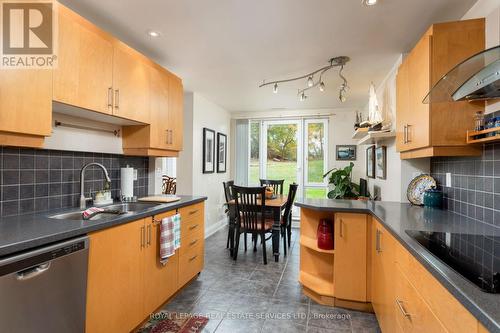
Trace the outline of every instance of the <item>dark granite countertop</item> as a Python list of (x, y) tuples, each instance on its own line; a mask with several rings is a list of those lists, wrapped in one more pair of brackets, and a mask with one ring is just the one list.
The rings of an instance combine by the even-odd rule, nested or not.
[(435, 257), (415, 240), (406, 234), (405, 230), (414, 230), (476, 234), (496, 236), (500, 236), (499, 229), (469, 218), (444, 210), (412, 206), (404, 203), (344, 200), (315, 199), (298, 199), (295, 206), (324, 211), (360, 213), (370, 214), (383, 224), (394, 236), (435, 278), (441, 282), (444, 287), (487, 328), (492, 332), (500, 332), (500, 294), (492, 294), (484, 292)]
[(90, 221), (58, 220), (49, 218), (48, 216), (71, 211), (69, 210), (60, 210), (41, 213), (0, 218), (0, 258), (13, 253), (33, 248), (54, 242), (86, 234), (95, 231), (107, 228), (164, 212), (201, 202), (208, 198), (200, 196), (180, 196), (181, 200), (172, 203), (160, 204), (151, 208), (135, 213), (131, 213), (120, 215), (115, 218)]

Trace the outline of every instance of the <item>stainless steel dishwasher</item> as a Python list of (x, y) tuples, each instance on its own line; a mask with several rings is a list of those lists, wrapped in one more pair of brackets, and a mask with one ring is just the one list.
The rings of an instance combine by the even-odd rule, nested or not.
[(87, 279), (88, 253), (88, 237), (80, 237), (5, 258), (0, 260), (0, 332), (21, 332), (25, 333), (38, 332), (84, 332), (85, 328), (86, 285)]

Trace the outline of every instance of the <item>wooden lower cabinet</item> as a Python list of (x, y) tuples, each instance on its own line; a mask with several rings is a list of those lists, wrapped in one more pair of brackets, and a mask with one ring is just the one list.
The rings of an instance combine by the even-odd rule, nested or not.
[[(132, 330), (163, 304), (204, 268), (204, 239), (203, 235), (204, 225), (204, 202), (179, 209), (181, 216), (181, 225), (198, 225), (195, 232), (188, 232), (184, 235), (181, 227), (181, 247), (163, 266), (159, 261), (160, 228), (158, 221), (166, 217), (176, 214), (176, 210), (116, 226), (89, 234), (90, 242), (89, 262), (87, 282), (86, 331), (92, 333), (107, 332), (128, 332)], [(192, 210), (198, 213), (189, 215)]]
[(96, 333), (101, 332), (129, 332), (144, 319), (146, 314), (143, 302), (144, 281), (145, 251), (143, 242), (145, 219), (135, 221), (90, 234), (89, 261), (87, 287), (86, 332)]
[(354, 301), (363, 302), (367, 302), (367, 246), (368, 220), (369, 216), (365, 214), (359, 214), (337, 213), (334, 220), (334, 240), (335, 248), (334, 271), (334, 277), (335, 297), (340, 299)]
[(396, 242), (390, 234), (383, 228), (379, 222), (372, 220), (372, 227), (371, 235), (372, 239), (371, 260), (372, 267), (371, 278), (372, 287), (371, 288), (371, 297), (372, 305), (375, 311), (380, 327), (383, 332), (397, 332), (395, 316), (394, 298), (394, 290), (395, 253)]

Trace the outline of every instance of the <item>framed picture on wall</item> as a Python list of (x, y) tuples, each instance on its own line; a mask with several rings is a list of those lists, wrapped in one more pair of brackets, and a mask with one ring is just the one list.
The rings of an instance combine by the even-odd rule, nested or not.
[(203, 173), (215, 173), (215, 131), (207, 128), (203, 128)]
[(221, 133), (217, 133), (217, 172), (220, 173), (225, 173), (226, 171), (227, 148), (227, 137), (226, 135)]
[(376, 177), (382, 179), (386, 179), (387, 161), (387, 157), (386, 146), (381, 146), (376, 148), (375, 154), (376, 158)]
[(336, 160), (341, 161), (351, 161), (356, 160), (356, 152), (357, 146), (355, 145), (336, 145)]
[(371, 146), (366, 149), (366, 173), (367, 177), (371, 178), (375, 178), (375, 146)]

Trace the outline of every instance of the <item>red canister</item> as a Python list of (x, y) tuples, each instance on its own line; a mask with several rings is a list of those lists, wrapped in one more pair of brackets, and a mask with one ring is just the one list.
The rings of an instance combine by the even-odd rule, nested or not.
[(333, 250), (334, 248), (334, 244), (332, 226), (332, 221), (327, 219), (321, 219), (319, 222), (317, 232), (317, 245), (319, 249), (328, 250)]

